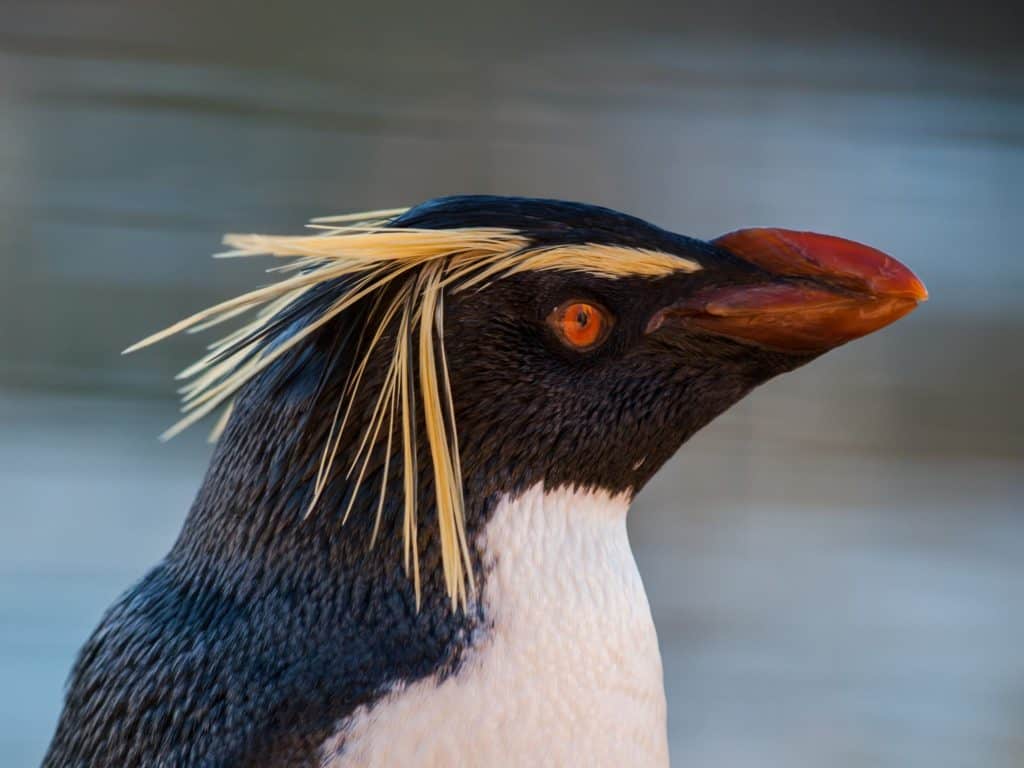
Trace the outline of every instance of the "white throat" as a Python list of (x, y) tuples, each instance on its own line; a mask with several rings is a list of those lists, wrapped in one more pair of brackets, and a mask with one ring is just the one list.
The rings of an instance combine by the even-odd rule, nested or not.
[(666, 717), (661, 661), (647, 598), (628, 542), (626, 527), (627, 498), (600, 492), (562, 490), (546, 493), (537, 485), (520, 496), (501, 500), (480, 539), (487, 573), (481, 597), (489, 626), (466, 654), (458, 672), (439, 684), (434, 677), (394, 689), (372, 706), (359, 709), (323, 747), (324, 766), (543, 766), (662, 766), (668, 764)]

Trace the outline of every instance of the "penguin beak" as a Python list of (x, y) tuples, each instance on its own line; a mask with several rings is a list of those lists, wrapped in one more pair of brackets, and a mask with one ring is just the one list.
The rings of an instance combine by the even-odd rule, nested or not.
[(795, 353), (819, 353), (875, 331), (908, 314), (929, 296), (923, 284), (904, 264), (873, 248), (838, 237), (779, 229), (758, 228), (735, 231), (711, 242), (758, 269), (763, 279), (731, 285), (709, 287), (654, 313), (646, 329), (649, 334), (665, 326), (697, 329), (776, 350)]

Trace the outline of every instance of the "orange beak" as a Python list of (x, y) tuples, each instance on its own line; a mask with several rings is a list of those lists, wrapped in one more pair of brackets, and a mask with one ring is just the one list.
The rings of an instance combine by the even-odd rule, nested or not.
[(736, 231), (715, 239), (712, 243), (768, 273), (768, 281), (708, 288), (655, 314), (647, 327), (650, 333), (668, 321), (675, 325), (687, 326), (781, 351), (810, 353), (824, 351), (882, 328), (909, 313), (929, 296), (923, 284), (906, 266), (876, 249), (838, 237), (779, 229), (757, 228)]

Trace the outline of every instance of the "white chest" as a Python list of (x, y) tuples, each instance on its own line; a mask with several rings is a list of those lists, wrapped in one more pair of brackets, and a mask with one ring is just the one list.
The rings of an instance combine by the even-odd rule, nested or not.
[(662, 766), (668, 764), (665, 703), (660, 654), (646, 596), (625, 532), (627, 500), (602, 493), (561, 491), (545, 494), (538, 486), (518, 498), (501, 502), (483, 535), (483, 549), (489, 573), (481, 596), (490, 627), (467, 654), (458, 673), (439, 684), (433, 678), (393, 690), (372, 707), (360, 709), (323, 747), (324, 768), (359, 766)]

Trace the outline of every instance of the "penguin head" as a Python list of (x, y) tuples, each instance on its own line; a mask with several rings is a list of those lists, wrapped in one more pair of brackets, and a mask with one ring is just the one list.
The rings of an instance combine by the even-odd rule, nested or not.
[[(484, 465), (482, 474), (516, 490), (541, 481), (550, 487), (571, 486), (635, 494), (690, 436), (762, 382), (804, 364), (832, 348), (888, 324), (912, 310), (927, 295), (920, 281), (900, 263), (869, 247), (833, 237), (774, 229), (741, 230), (708, 243), (670, 233), (635, 218), (604, 209), (556, 201), (456, 198), (433, 202), (407, 213), (397, 223), (413, 226), (505, 226), (526, 234), (532, 246), (569, 254), (603, 252), (623, 262), (622, 274), (601, 274), (557, 264), (552, 269), (520, 271), (475, 289), (457, 292), (446, 306), (445, 339), (464, 470)], [(675, 269), (660, 275), (629, 274), (628, 263), (642, 253), (667, 254), (679, 262)]]
[(382, 501), (363, 505), (382, 515), (386, 494), (403, 496), (405, 537), (414, 535), (424, 477), (435, 509), (446, 588), (454, 603), (464, 601), (472, 570), (465, 526), (482, 501), (540, 484), (548, 488), (571, 487), (634, 495), (690, 436), (758, 385), (904, 316), (928, 296), (921, 282), (903, 265), (875, 249), (836, 237), (777, 229), (745, 229), (706, 242), (670, 232), (631, 216), (591, 205), (539, 199), (466, 196), (434, 200), (411, 209), (328, 220), (319, 235), (303, 237), (229, 236), (233, 257), (268, 253), (290, 259), (282, 282), (223, 303), (138, 344), (136, 348), (174, 332), (233, 318), (246, 309), (263, 308), (255, 320), (232, 334), (186, 372), (186, 417), (173, 431), (196, 420), (283, 363), (291, 370), (310, 364), (304, 350), (315, 350), (321, 381), (340, 370), (344, 375), (328, 391), (326, 407), (318, 407), (320, 459), (303, 501), (311, 511), (323, 500), (337, 455), (347, 463), (345, 521), (367, 477)]

